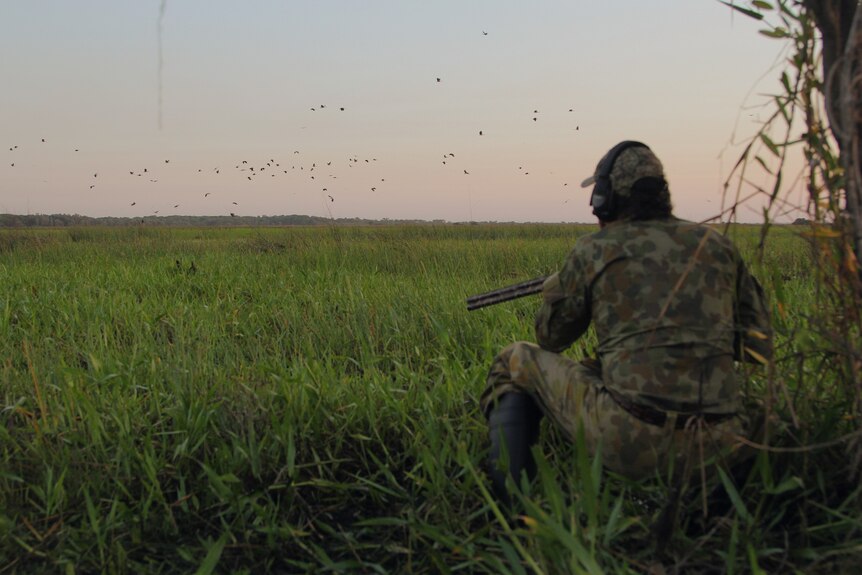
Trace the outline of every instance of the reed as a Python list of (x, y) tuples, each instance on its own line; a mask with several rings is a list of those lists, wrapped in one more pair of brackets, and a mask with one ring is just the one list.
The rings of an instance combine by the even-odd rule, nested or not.
[[(660, 479), (635, 483), (610, 475), (548, 428), (543, 433), (539, 478), (524, 502), (530, 518), (516, 526), (496, 508), (483, 477), (487, 427), (476, 405), (489, 362), (498, 349), (516, 339), (530, 339), (537, 300), (529, 297), (468, 314), (464, 297), (554, 271), (586, 225), (420, 225), (364, 228), (0, 230), (0, 541), (0, 573), (113, 572), (119, 573), (312, 572), (642, 573), (659, 562), (680, 572), (828, 571), (845, 565), (862, 551), (860, 488), (843, 473), (842, 443), (830, 443), (858, 426), (831, 382), (828, 362), (814, 352), (821, 343), (806, 323), (817, 304), (807, 245), (789, 228), (776, 229), (762, 257), (755, 252), (759, 229), (740, 226), (731, 230), (773, 300), (779, 336), (775, 374), (752, 374), (749, 389), (766, 397), (787, 424), (775, 430), (770, 442), (789, 451), (762, 452), (745, 477), (714, 477), (684, 498), (680, 517), (665, 552), (660, 556), (651, 530), (669, 495)], [(711, 518), (703, 519), (703, 500), (711, 505)], [(802, 448), (811, 443), (829, 443), (823, 449)]]

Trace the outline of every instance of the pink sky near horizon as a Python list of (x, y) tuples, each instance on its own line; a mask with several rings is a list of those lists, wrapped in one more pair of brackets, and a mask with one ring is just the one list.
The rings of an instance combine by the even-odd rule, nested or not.
[[(329, 1), (309, 3), (262, 0), (241, 5), (220, 1), (167, 2), (160, 21), (160, 2), (115, 3), (105, 0), (70, 3), (57, 0), (4, 5), (0, 10), (0, 71), (5, 83), (0, 95), (0, 213), (76, 213), (92, 216), (298, 214), (318, 216), (463, 221), (590, 221), (589, 192), (579, 187), (608, 147), (625, 138), (647, 142), (664, 162), (678, 216), (699, 221), (718, 214), (723, 183), (746, 138), (755, 132), (770, 92), (777, 90), (782, 43), (757, 34), (760, 25), (711, 0), (677, 0), (650, 7), (641, 2), (438, 3)], [(758, 203), (739, 212), (740, 221), (761, 221)]]

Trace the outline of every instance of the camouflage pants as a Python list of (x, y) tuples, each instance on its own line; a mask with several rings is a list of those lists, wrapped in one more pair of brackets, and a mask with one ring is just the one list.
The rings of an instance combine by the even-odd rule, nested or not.
[(489, 373), (486, 387), (481, 397), (481, 408), (487, 416), (497, 398), (508, 392), (528, 393), (534, 399), (548, 418), (572, 441), (577, 436), (578, 427), (582, 425), (585, 442), (592, 455), (600, 453), (604, 466), (610, 470), (635, 479), (658, 475), (668, 477), (688, 467), (688, 471), (697, 473), (702, 463), (708, 466), (719, 462), (724, 466), (730, 466), (753, 453), (736, 440), (735, 436), (747, 436), (750, 427), (748, 418), (742, 414), (711, 425), (696, 419), (686, 429), (677, 429), (677, 415), (669, 412), (665, 424), (661, 426), (642, 421), (620, 407), (604, 387), (599, 371), (586, 363), (580, 363), (527, 342), (517, 342), (508, 346), (495, 358)]

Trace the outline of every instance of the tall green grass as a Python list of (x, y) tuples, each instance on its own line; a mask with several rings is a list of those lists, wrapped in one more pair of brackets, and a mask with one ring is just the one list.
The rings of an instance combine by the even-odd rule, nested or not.
[[(786, 571), (835, 567), (862, 550), (859, 488), (841, 476), (841, 445), (816, 451), (762, 453), (747, 477), (712, 477), (706, 489), (713, 516), (703, 520), (701, 496), (687, 493), (670, 541), (659, 554), (653, 529), (670, 493), (660, 480), (632, 483), (606, 473), (551, 429), (543, 430), (539, 478), (523, 505), (530, 519), (516, 525), (496, 508), (483, 477), (487, 430), (477, 404), (489, 362), (499, 349), (515, 339), (530, 339), (537, 299), (529, 298), (468, 314), (465, 296), (555, 271), (578, 236), (592, 228), (560, 225), (430, 226), (402, 227), (254, 229), (95, 229), (0, 232), (0, 573), (58, 572), (175, 573), (200, 572), (641, 573), (660, 563), (684, 572)], [(842, 433), (850, 415), (829, 391), (828, 371), (798, 353), (804, 341), (817, 346), (804, 321), (817, 303), (805, 243), (783, 228), (762, 256), (754, 251), (758, 230), (738, 227), (733, 235), (773, 298), (779, 330), (779, 359), (771, 385), (764, 374), (751, 376), (753, 391), (776, 397), (775, 411), (799, 420), (776, 434), (776, 445), (798, 446), (799, 435), (825, 441)]]

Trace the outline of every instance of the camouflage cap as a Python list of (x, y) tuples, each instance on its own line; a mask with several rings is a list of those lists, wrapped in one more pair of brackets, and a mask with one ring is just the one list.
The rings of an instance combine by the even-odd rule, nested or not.
[[(649, 177), (664, 178), (663, 167), (660, 161), (648, 147), (642, 146), (636, 146), (624, 149), (615, 160), (610, 175), (611, 185), (615, 194), (619, 196), (627, 196), (635, 182), (642, 178)], [(596, 173), (582, 182), (581, 186), (586, 187), (594, 185), (601, 170), (602, 163), (608, 156), (604, 156), (596, 168)]]

